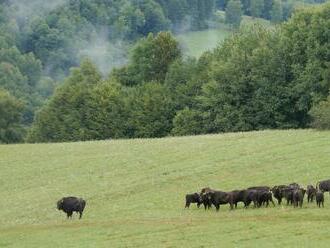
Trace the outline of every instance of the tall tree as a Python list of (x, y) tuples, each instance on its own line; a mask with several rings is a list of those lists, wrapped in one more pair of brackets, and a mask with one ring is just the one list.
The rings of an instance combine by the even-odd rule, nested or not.
[(23, 138), (24, 132), (22, 125), (22, 119), (24, 107), (23, 103), (16, 98), (12, 96), (9, 92), (2, 89), (0, 89), (0, 143), (12, 143), (21, 142)]

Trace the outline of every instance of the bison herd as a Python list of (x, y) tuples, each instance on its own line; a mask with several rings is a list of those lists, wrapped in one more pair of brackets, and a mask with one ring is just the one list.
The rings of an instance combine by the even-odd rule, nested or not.
[(249, 187), (249, 188), (241, 190), (235, 190), (227, 192), (212, 189), (207, 187), (196, 193), (186, 195), (186, 203), (185, 208), (189, 208), (191, 203), (196, 203), (198, 208), (202, 205), (204, 206), (205, 210), (211, 208), (212, 204), (219, 212), (220, 205), (229, 204), (231, 209), (237, 208), (237, 203), (242, 202), (246, 209), (252, 202), (254, 207), (259, 207), (264, 206), (268, 207), (270, 203), (274, 206), (273, 196), (276, 199), (278, 204), (281, 205), (283, 199), (285, 200), (287, 205), (292, 205), (295, 207), (302, 207), (305, 195), (307, 195), (307, 202), (313, 202), (315, 198), (318, 207), (324, 207), (324, 192), (330, 192), (330, 180), (325, 180), (317, 183), (315, 188), (313, 185), (308, 185), (305, 189), (295, 182), (288, 185), (280, 185), (272, 187), (264, 186)]

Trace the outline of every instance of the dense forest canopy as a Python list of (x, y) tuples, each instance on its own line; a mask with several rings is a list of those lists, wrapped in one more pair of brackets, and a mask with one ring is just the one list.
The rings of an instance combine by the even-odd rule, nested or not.
[(204, 53), (199, 59), (183, 57), (180, 45), (171, 33), (205, 29), (222, 21), (221, 11), (225, 11), (225, 21), (231, 28), (239, 28), (240, 14), (268, 19), (276, 24), (290, 17), (295, 2), (274, 0), (237, 1), (201, 0), (56, 0), (49, 3), (39, 0), (31, 1), (27, 4), (17, 0), (1, 0), (0, 8), (0, 142), (41, 142), (117, 138), (150, 137), (251, 130), (270, 128), (304, 128), (315, 122), (315, 118), (319, 118), (328, 95), (330, 74), (329, 56), (330, 4), (299, 9), (290, 20), (272, 29), (256, 26), (241, 29), (214, 50)]

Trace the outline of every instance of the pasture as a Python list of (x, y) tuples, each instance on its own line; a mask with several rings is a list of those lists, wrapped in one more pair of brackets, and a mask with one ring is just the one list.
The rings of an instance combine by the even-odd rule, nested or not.
[(177, 35), (176, 38), (180, 43), (183, 49), (184, 54), (198, 58), (206, 51), (213, 49), (227, 37), (231, 34), (231, 30), (224, 28), (217, 29), (211, 29), (200, 31), (192, 31)]
[[(176, 39), (178, 40), (180, 44), (183, 49), (183, 53), (189, 56), (195, 57), (197, 58), (201, 56), (204, 52), (212, 50), (218, 46), (223, 40), (231, 35), (234, 31), (224, 24), (223, 24), (216, 28), (199, 31), (192, 31), (176, 35)], [(241, 28), (245, 28), (257, 24), (268, 28), (272, 28), (273, 26), (270, 21), (260, 18), (253, 18), (249, 16), (243, 16), (241, 23)], [(225, 13), (223, 11), (221, 14), (224, 18)]]
[[(230, 211), (228, 205), (221, 205), (220, 211), (199, 209), (194, 205), (184, 210), (185, 194), (195, 192), (206, 186), (226, 191), (259, 185), (274, 185), (296, 182), (305, 186), (310, 183), (315, 184), (318, 180), (330, 178), (330, 132), (320, 132), (312, 130), (287, 130), (283, 131), (268, 131), (154, 139), (119, 140), (90, 142), (45, 144), (0, 145), (0, 247), (323, 247), (329, 246), (330, 238), (330, 200), (329, 193), (325, 194), (325, 209), (318, 209), (315, 203), (307, 204), (306, 196), (302, 209), (284, 206), (255, 209), (244, 209), (241, 202), (237, 210)], [(67, 194), (83, 197), (88, 202), (83, 217), (80, 221), (75, 213), (72, 220), (67, 220), (65, 214), (56, 209), (56, 201)]]

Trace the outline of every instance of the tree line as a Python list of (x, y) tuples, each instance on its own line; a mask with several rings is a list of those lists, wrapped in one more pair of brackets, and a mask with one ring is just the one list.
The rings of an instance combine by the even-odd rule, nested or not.
[(241, 30), (227, 39), (214, 50), (203, 54), (199, 59), (187, 58), (183, 56), (178, 43), (169, 32), (161, 32), (156, 35), (150, 34), (135, 45), (128, 64), (118, 69), (113, 70), (108, 78), (103, 79), (95, 66), (89, 60), (85, 60), (80, 67), (72, 69), (69, 75), (46, 104), (37, 112), (33, 125), (28, 134), (27, 142), (51, 142), (117, 138), (154, 137), (162, 137), (170, 135), (186, 135), (270, 129), (305, 128), (314, 125), (324, 128), (321, 124), (328, 118), (330, 75), (329, 47), (330, 33), (330, 4), (325, 4), (317, 7), (302, 9), (295, 13), (288, 21), (272, 29), (256, 26)]
[[(87, 55), (81, 53), (82, 49), (102, 36), (101, 43), (115, 44), (120, 42), (120, 47), (112, 49), (110, 53), (119, 53), (113, 60), (121, 60), (126, 55), (116, 50), (127, 50), (140, 38), (150, 33), (157, 33), (163, 30), (180, 30), (186, 28), (193, 30), (205, 28), (208, 20), (214, 12), (214, 0), (197, 0), (193, 1), (183, 0), (178, 1), (144, 0), (97, 0), (93, 1), (85, 0), (78, 0), (56, 1), (47, 4), (37, 0), (23, 2), (19, 1), (1, 0), (0, 5), (0, 93), (1, 97), (0, 124), (0, 142), (22, 142), (34, 118), (34, 114), (54, 92), (55, 87), (69, 74), (69, 68), (79, 65), (82, 58)], [(98, 57), (99, 53), (93, 56)]]

